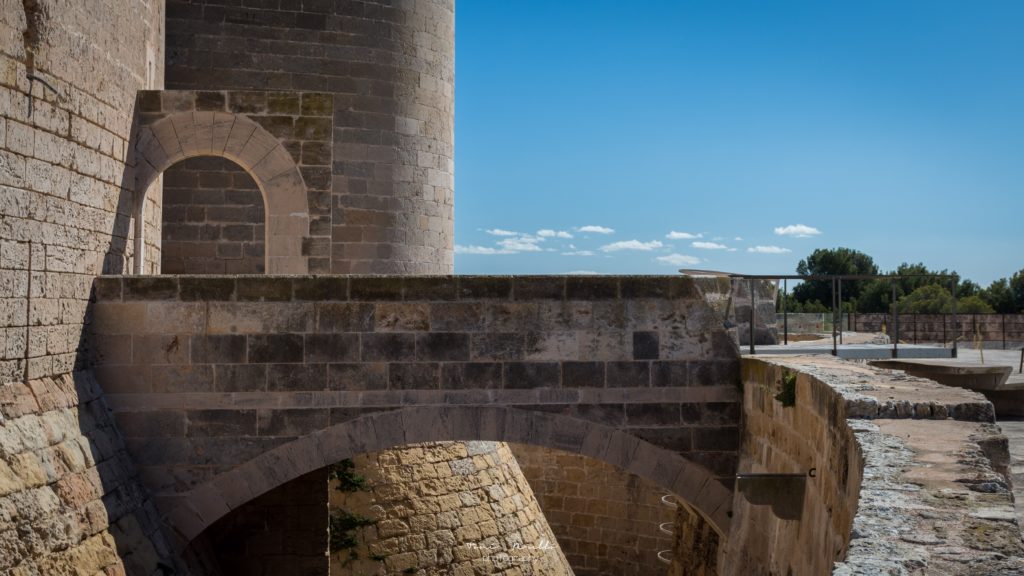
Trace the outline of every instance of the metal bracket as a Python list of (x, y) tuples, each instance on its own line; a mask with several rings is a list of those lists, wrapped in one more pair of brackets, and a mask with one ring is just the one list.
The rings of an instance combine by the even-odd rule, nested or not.
[(774, 515), (783, 520), (800, 520), (802, 516), (805, 491), (807, 479), (816, 477), (816, 468), (810, 468), (806, 474), (749, 473), (736, 475), (736, 488), (746, 499), (752, 505), (770, 505)]

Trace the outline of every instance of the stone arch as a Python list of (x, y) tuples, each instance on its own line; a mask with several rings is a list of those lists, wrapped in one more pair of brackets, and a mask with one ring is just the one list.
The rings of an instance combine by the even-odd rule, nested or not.
[(665, 488), (689, 503), (721, 534), (728, 534), (732, 492), (716, 480), (710, 471), (673, 451), (660, 447), (612, 427), (563, 415), (495, 406), (411, 406), (405, 408), (371, 413), (296, 439), (267, 452), (184, 493), (163, 498), (165, 520), (183, 548), (222, 516), (256, 497), (300, 476), (357, 454), (378, 451), (401, 445), (424, 442), (484, 440), (530, 444), (572, 452), (609, 463)]
[(220, 112), (174, 112), (140, 129), (133, 149), (135, 160), (135, 252), (134, 273), (142, 273), (144, 260), (144, 198), (151, 186), (166, 169), (184, 159), (200, 156), (221, 156), (233, 161), (249, 173), (260, 188), (265, 205), (266, 223), (266, 273), (271, 274), (303, 274), (308, 272), (308, 259), (302, 253), (303, 240), (309, 235), (309, 220), (307, 190), (302, 176), (292, 156), (278, 139), (245, 115)]

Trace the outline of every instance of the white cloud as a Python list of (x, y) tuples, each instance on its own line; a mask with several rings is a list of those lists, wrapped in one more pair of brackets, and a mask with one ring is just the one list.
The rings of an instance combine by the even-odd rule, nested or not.
[(673, 253), (668, 255), (656, 257), (657, 261), (664, 264), (676, 266), (689, 265), (694, 265), (700, 263), (700, 259), (696, 257), (675, 253)]
[(743, 238), (738, 236), (734, 238), (735, 239), (733, 240), (738, 242), (743, 240)]
[(664, 246), (661, 242), (656, 240), (648, 242), (643, 242), (633, 239), (635, 240), (621, 241), (612, 243), (601, 247), (600, 250), (606, 252), (611, 252), (625, 250), (631, 250), (648, 251), (660, 248)]
[(498, 244), (507, 250), (515, 252), (538, 252), (543, 250), (536, 244), (544, 239), (525, 235), (512, 238), (507, 238), (499, 241)]
[(592, 256), (596, 255), (595, 252), (588, 250), (573, 250), (575, 251), (562, 252), (562, 256)]
[(569, 275), (599, 275), (600, 273), (595, 271), (587, 270), (577, 270), (573, 271), (570, 271), (565, 274)]
[(666, 238), (674, 240), (696, 239), (704, 237), (701, 233), (694, 234), (686, 232), (670, 231), (666, 236)]
[(759, 245), (751, 247), (746, 250), (751, 253), (770, 254), (782, 254), (791, 252), (791, 250), (786, 248), (775, 246), (763, 246)]
[(614, 229), (609, 228), (597, 225), (588, 225), (577, 228), (577, 231), (583, 233), (610, 234), (614, 233)]
[(499, 236), (515, 236), (520, 234), (518, 232), (506, 230), (498, 228), (486, 230), (487, 233), (492, 235)]
[(457, 254), (495, 255), (498, 254), (510, 254), (514, 252), (506, 249), (501, 249), (490, 247), (470, 245), (468, 246), (456, 245), (453, 251)]
[(774, 228), (774, 234), (782, 236), (809, 237), (821, 234), (819, 229), (801, 224), (796, 224)]
[(555, 237), (559, 238), (570, 239), (574, 237), (568, 232), (559, 230), (559, 231), (548, 229), (537, 230), (537, 235), (544, 238)]
[(695, 248), (710, 250), (724, 250), (729, 248), (724, 245), (714, 242), (695, 241), (690, 244)]

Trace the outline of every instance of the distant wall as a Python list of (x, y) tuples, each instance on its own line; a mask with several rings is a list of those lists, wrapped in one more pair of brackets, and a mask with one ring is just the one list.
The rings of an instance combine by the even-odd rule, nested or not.
[[(977, 338), (987, 342), (1000, 342), (1005, 339), (1009, 345), (1017, 345), (1024, 340), (1024, 314), (959, 314), (955, 322), (951, 314), (901, 314), (899, 318), (899, 337), (902, 342), (951, 342), (959, 335), (960, 347), (970, 346)], [(848, 329), (863, 332), (879, 332), (884, 331), (891, 336), (895, 334), (893, 315), (883, 313), (859, 314), (845, 314)]]
[(637, 576), (664, 573), (665, 567), (657, 558), (657, 551), (672, 548), (672, 536), (659, 531), (659, 524), (673, 521), (676, 512), (660, 500), (666, 490), (627, 472), (603, 462), (566, 452), (522, 444), (511, 444), (511, 449), (538, 499), (542, 511), (577, 576)]

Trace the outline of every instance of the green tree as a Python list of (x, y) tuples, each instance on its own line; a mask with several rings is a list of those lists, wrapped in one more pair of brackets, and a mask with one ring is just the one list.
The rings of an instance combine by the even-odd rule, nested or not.
[(1017, 311), (1009, 282), (1005, 277), (992, 282), (980, 295), (983, 300), (987, 303), (998, 313), (1013, 313)]
[[(918, 288), (908, 295), (899, 300), (899, 313), (935, 314), (942, 313), (951, 313), (953, 309), (953, 298), (947, 289), (937, 284), (926, 284)], [(992, 313), (994, 309), (976, 295), (957, 300), (957, 311), (964, 313)]]
[(1024, 268), (1014, 273), (1009, 282), (1009, 288), (1012, 299), (1013, 312), (1024, 312)]
[[(796, 269), (799, 275), (867, 275), (878, 274), (878, 269), (871, 256), (856, 250), (841, 247), (833, 249), (816, 249), (807, 258), (800, 261)], [(828, 280), (808, 280), (793, 288), (794, 298), (803, 303), (818, 301), (830, 309), (832, 300), (832, 283)], [(860, 294), (866, 282), (862, 280), (848, 280), (843, 282), (843, 301), (856, 299)]]

